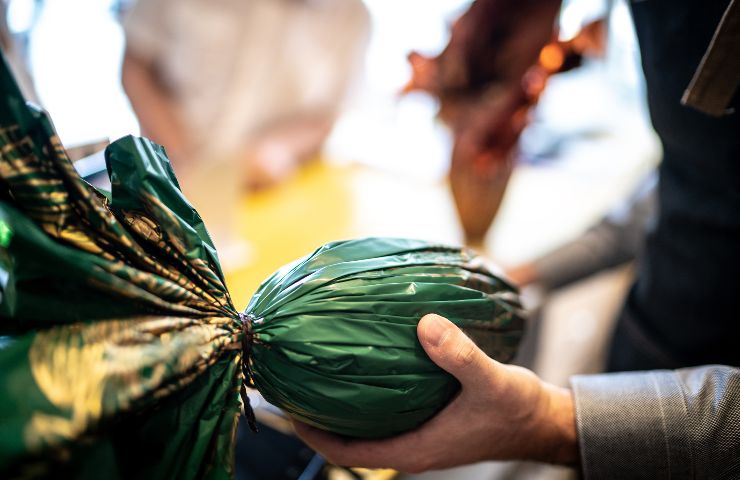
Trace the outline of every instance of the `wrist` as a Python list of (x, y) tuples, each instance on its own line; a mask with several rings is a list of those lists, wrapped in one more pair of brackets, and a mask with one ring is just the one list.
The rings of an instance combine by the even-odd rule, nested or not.
[(572, 393), (570, 389), (558, 387), (551, 385), (543, 385), (548, 399), (544, 415), (541, 421), (541, 425), (548, 425), (543, 430), (546, 434), (544, 441), (543, 457), (539, 460), (557, 464), (576, 466), (579, 461), (579, 454), (574, 403)]
[(523, 416), (511, 416), (510, 419), (515, 426), (509, 427), (513, 435), (509, 452), (498, 452), (491, 459), (516, 459), (574, 466), (579, 463), (579, 453), (575, 414), (575, 404), (571, 390), (543, 382), (530, 371), (520, 367), (506, 366), (509, 371), (513, 393), (506, 388), (505, 381), (503, 388), (499, 387), (498, 391), (502, 396), (517, 399), (515, 404)]

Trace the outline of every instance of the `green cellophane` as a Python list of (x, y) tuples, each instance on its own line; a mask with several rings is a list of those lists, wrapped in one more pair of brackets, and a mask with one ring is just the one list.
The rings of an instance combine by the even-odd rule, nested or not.
[(454, 378), (434, 365), (418, 343), (415, 328), (422, 315), (436, 311), (459, 325), (491, 356), (505, 362), (513, 356), (523, 328), (515, 289), (488, 271), (471, 251), (413, 240), (373, 238), (331, 243), (278, 271), (261, 285), (242, 315), (233, 307), (213, 245), (200, 217), (181, 192), (164, 150), (146, 139), (128, 136), (110, 144), (105, 153), (112, 192), (100, 192), (77, 175), (45, 112), (25, 103), (3, 60), (0, 81), (0, 390), (0, 473), (3, 478), (48, 476), (87, 478), (231, 478), (234, 434), (241, 403), (239, 394), (244, 384), (256, 387), (267, 399), (299, 420), (336, 433), (360, 437), (382, 437), (415, 428), (443, 407), (460, 387)]
[(491, 357), (504, 361), (511, 359), (521, 334), (522, 321), (517, 315), (518, 305), (512, 287), (491, 274), (470, 251), (415, 240), (372, 238), (331, 243), (320, 248), (311, 255), (278, 271), (259, 288), (246, 309), (254, 334), (251, 365), (252, 377), (257, 388), (267, 399), (306, 423), (341, 434), (359, 437), (383, 437), (414, 428), (442, 408), (459, 389), (457, 382), (429, 359), (417, 339), (416, 326), (420, 318), (427, 313), (439, 313), (463, 328)]
[(2, 478), (48, 476), (101, 478), (231, 478), (234, 433), (239, 409), (241, 323), (228, 295), (214, 248), (198, 215), (181, 193), (163, 149), (142, 138), (125, 137), (105, 152), (112, 184), (111, 200), (78, 177), (44, 112), (26, 104), (2, 61), (0, 111), (0, 387), (0, 472)]

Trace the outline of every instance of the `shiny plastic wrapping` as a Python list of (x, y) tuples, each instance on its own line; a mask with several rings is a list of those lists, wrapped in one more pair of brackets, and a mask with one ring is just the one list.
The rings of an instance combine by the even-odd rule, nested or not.
[(144, 138), (124, 137), (107, 147), (106, 159), (112, 192), (99, 192), (77, 175), (45, 113), (25, 103), (4, 62), (0, 62), (0, 387), (0, 477), (151, 478), (231, 478), (234, 435), (244, 384), (253, 385), (266, 397), (294, 417), (327, 430), (359, 437), (380, 437), (413, 428), (442, 408), (459, 387), (455, 379), (434, 365), (418, 343), (415, 328), (423, 313), (442, 313), (467, 331), (491, 356), (505, 361), (513, 355), (523, 326), (514, 289), (485, 269), (470, 251), (410, 240), (374, 238), (333, 243), (278, 271), (262, 285), (243, 314), (234, 309), (213, 245), (199, 216), (181, 192), (164, 150)]
[(126, 137), (112, 144), (105, 153), (113, 188), (109, 199), (78, 177), (45, 113), (24, 102), (4, 62), (0, 63), (0, 273), (0, 478), (48, 477), (73, 478), (228, 478), (232, 477), (233, 438), (240, 406), (238, 392), (243, 379), (240, 367), (242, 325), (228, 295), (213, 246), (197, 213), (181, 194), (163, 149), (142, 138)]
[(307, 257), (278, 271), (259, 288), (246, 309), (254, 333), (251, 368), (255, 385), (267, 400), (279, 406), (300, 420), (326, 430), (355, 437), (380, 437), (395, 434), (416, 427), (443, 407), (459, 387), (455, 379), (435, 365), (427, 356), (417, 339), (416, 326), (420, 318), (427, 313), (437, 313), (445, 316), (461, 327), (493, 358), (507, 362), (513, 355), (522, 332), (523, 322), (517, 315), (518, 305), (513, 288), (490, 273), (470, 251), (412, 240), (372, 238), (331, 243), (322, 247)]

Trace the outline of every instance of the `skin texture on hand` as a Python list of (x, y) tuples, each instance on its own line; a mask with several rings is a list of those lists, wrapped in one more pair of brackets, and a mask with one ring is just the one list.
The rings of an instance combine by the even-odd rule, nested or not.
[(422, 346), (433, 361), (458, 379), (462, 386), (461, 391), (445, 409), (417, 429), (388, 439), (374, 440), (351, 439), (334, 435), (294, 421), (296, 432), (305, 442), (335, 464), (349, 467), (390, 468), (411, 473), (447, 468), (480, 461), (523, 459), (563, 464), (577, 464), (578, 456), (573, 400), (570, 391), (544, 383), (530, 371), (520, 367), (504, 365), (489, 358), (460, 330), (445, 318), (432, 314), (424, 317), (418, 324), (417, 333)]

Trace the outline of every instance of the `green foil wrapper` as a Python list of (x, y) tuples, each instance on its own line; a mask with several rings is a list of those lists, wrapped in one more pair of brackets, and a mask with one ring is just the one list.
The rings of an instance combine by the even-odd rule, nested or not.
[(488, 271), (470, 251), (413, 240), (373, 238), (331, 243), (278, 271), (263, 283), (242, 314), (233, 307), (213, 244), (200, 217), (181, 192), (163, 148), (145, 139), (127, 136), (111, 144), (105, 153), (112, 192), (100, 192), (78, 176), (44, 111), (25, 103), (4, 61), (0, 73), (0, 439), (0, 478), (51, 476), (89, 478), (231, 478), (234, 436), (244, 385), (254, 386), (269, 400), (296, 418), (326, 430), (358, 437), (382, 437), (414, 428), (445, 406), (459, 388), (457, 381), (430, 361), (418, 342), (415, 328), (422, 315), (433, 312), (445, 315), (465, 330), (490, 356), (505, 361), (513, 357), (523, 326), (515, 289)]
[(417, 339), (416, 326), (420, 318), (427, 313), (437, 313), (447, 317), (464, 330), (492, 357), (502, 361), (511, 360), (522, 332), (522, 320), (517, 315), (518, 304), (513, 288), (490, 273), (472, 252), (415, 240), (370, 238), (327, 244), (307, 257), (278, 271), (260, 287), (245, 310), (252, 322), (254, 335), (250, 363), (255, 387), (270, 401), (304, 422), (326, 430), (354, 437), (384, 437), (414, 428), (440, 410), (459, 389), (457, 381), (430, 361)]
[(0, 477), (121, 478), (231, 478), (234, 434), (240, 407), (242, 325), (227, 292), (215, 250), (197, 213), (182, 195), (163, 149), (142, 138), (125, 137), (105, 151), (113, 190), (108, 196), (83, 181), (73, 168), (45, 112), (25, 103), (3, 60), (0, 77), (0, 392)]

